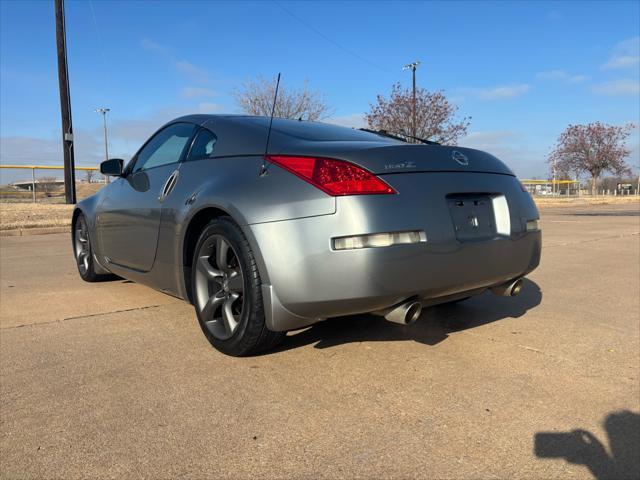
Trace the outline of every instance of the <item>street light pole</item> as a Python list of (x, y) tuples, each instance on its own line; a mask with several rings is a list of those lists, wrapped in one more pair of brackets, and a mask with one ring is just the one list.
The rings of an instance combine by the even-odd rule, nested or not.
[(105, 145), (105, 160), (109, 160), (108, 145), (108, 136), (107, 129), (106, 114), (111, 110), (108, 108), (99, 108), (95, 110), (96, 112), (102, 114), (103, 118), (104, 139)]
[(552, 175), (552, 196), (555, 196), (556, 182), (556, 159), (554, 155), (553, 161), (553, 165), (552, 170), (553, 170)]
[(413, 141), (416, 142), (415, 138), (417, 135), (416, 105), (416, 72), (417, 66), (422, 62), (418, 61), (403, 66), (403, 71), (411, 69), (412, 73), (412, 136), (414, 137)]
[[(108, 135), (107, 128), (106, 115), (111, 109), (102, 107), (95, 110), (98, 113), (102, 114), (103, 118), (104, 139), (105, 145), (105, 160), (109, 160), (108, 145)], [(105, 175), (105, 183), (109, 183), (109, 177)]]

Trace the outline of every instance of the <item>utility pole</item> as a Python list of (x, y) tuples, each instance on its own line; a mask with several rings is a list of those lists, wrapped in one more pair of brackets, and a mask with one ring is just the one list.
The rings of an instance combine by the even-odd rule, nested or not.
[[(418, 61), (403, 66), (403, 71), (408, 70), (412, 70), (412, 80), (413, 86), (412, 93), (413, 91), (412, 102), (412, 136), (417, 137), (416, 103), (416, 72), (417, 66), (422, 62)], [(412, 142), (416, 142), (415, 138), (414, 138)]]
[(54, 0), (55, 10), (58, 70), (62, 124), (64, 168), (65, 200), (67, 204), (76, 204), (75, 176), (75, 168), (73, 142), (73, 134), (71, 112), (71, 106), (68, 75), (64, 10), (64, 0)]

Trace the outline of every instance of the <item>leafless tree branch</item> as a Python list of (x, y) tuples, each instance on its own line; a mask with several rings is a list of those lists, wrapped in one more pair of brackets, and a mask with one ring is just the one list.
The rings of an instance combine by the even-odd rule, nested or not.
[[(287, 89), (281, 83), (278, 93), (274, 116), (279, 118), (298, 119), (313, 121), (321, 120), (330, 116), (332, 112), (322, 94), (309, 88), (308, 82), (306, 81), (300, 90)], [(258, 76), (255, 80), (246, 81), (241, 90), (235, 93), (236, 100), (242, 110), (246, 113), (254, 115), (271, 116), (276, 83)]]
[[(459, 120), (455, 118), (458, 107), (450, 103), (442, 91), (431, 92), (419, 87), (416, 91), (416, 136), (446, 144), (455, 144), (458, 139), (466, 135), (472, 117), (465, 117)], [(412, 134), (412, 114), (413, 98), (411, 89), (404, 89), (397, 83), (392, 86), (392, 90), (388, 99), (381, 95), (376, 96), (376, 102), (370, 105), (370, 110), (365, 116), (369, 127), (373, 129), (383, 129), (389, 132), (407, 136)]]

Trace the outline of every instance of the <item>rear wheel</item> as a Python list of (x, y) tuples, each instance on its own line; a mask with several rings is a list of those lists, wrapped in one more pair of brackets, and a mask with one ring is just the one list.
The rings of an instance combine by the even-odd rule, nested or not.
[(84, 215), (80, 213), (74, 225), (73, 238), (74, 253), (79, 273), (83, 280), (89, 282), (94, 282), (106, 279), (111, 275), (102, 275), (96, 273), (88, 226)]
[(285, 336), (285, 332), (274, 332), (266, 329), (260, 277), (252, 250), (239, 227), (229, 217), (219, 217), (210, 222), (203, 230), (196, 246), (192, 266), (192, 276), (193, 300), (198, 320), (205, 336), (214, 347), (224, 353), (234, 356), (249, 355), (275, 347)]

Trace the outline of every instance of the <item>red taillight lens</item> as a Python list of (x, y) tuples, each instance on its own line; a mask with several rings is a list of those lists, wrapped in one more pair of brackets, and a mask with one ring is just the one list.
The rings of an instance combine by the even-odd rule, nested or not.
[(266, 159), (298, 176), (328, 194), (334, 196), (376, 194), (396, 194), (395, 190), (382, 180), (366, 170), (346, 161), (323, 158), (279, 155), (268, 155)]

